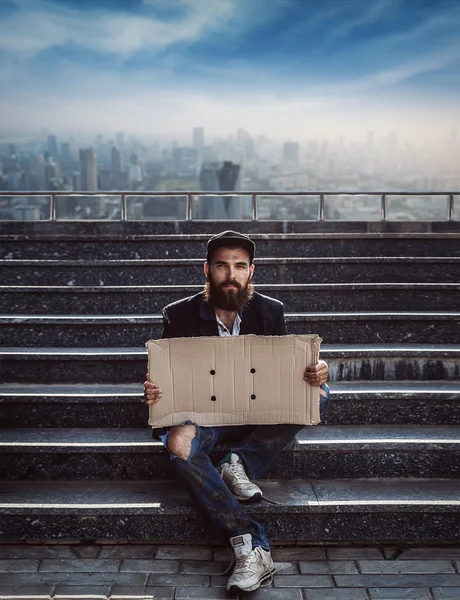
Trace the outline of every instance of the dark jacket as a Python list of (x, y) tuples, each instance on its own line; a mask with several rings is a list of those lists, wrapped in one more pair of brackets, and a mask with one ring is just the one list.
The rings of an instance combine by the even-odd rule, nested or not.
[[(203, 293), (201, 292), (193, 296), (178, 301), (167, 306), (163, 310), (163, 338), (214, 336), (218, 336), (218, 328), (214, 309), (204, 299)], [(251, 334), (262, 335), (287, 335), (284, 313), (284, 306), (280, 301), (255, 292), (253, 297), (243, 310), (240, 331), (241, 335)]]

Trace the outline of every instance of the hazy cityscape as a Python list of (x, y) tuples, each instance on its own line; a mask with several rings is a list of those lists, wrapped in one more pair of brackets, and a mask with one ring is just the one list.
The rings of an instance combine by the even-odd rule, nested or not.
[(57, 135), (51, 132), (13, 143), (0, 143), (0, 190), (5, 191), (29, 191), (192, 190), (219, 191), (217, 179), (209, 171), (228, 161), (238, 165), (235, 183), (227, 190), (298, 191), (452, 191), (460, 188), (460, 135), (453, 129), (438, 138), (437, 143), (428, 139), (423, 143), (401, 139), (395, 131), (380, 137), (367, 130), (364, 139), (351, 141), (342, 136), (335, 139), (312, 139), (305, 142), (289, 140), (279, 143), (263, 135), (252, 135), (242, 128), (227, 137), (213, 137), (202, 127), (196, 126), (190, 131), (188, 143), (160, 141), (121, 131), (114, 132), (112, 136), (97, 134), (93, 136), (75, 134)]
[[(420, 143), (403, 139), (394, 131), (383, 137), (368, 130), (362, 140), (350, 140), (346, 138), (275, 141), (263, 135), (252, 135), (240, 127), (233, 136), (213, 137), (204, 127), (196, 126), (180, 141), (161, 141), (118, 130), (111, 135), (56, 134), (45, 130), (38, 136), (0, 143), (0, 191), (25, 192), (54, 191), (66, 192), (167, 191), (216, 191), (335, 192), (450, 192), (460, 190), (460, 137), (454, 129), (448, 131), (436, 141)], [(102, 217), (117, 218), (117, 204), (110, 215), (110, 203), (103, 204), (107, 214), (94, 215), (87, 204), (80, 207), (75, 199), (67, 201), (65, 210), (68, 217), (81, 218)], [(155, 217), (155, 209), (144, 205), (138, 217)], [(168, 216), (168, 206), (159, 209), (156, 204), (157, 216)], [(177, 208), (172, 197), (165, 201), (172, 210), (171, 217)], [(202, 209), (198, 217), (207, 218), (206, 209)], [(2, 207), (3, 219), (6, 207), (4, 196)], [(242, 214), (226, 214), (234, 219)], [(273, 214), (274, 219), (283, 215)]]

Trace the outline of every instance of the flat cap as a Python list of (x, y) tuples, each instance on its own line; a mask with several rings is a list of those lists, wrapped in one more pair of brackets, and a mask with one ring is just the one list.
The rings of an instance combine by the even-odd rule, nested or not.
[(241, 247), (248, 251), (251, 265), (253, 263), (255, 251), (255, 244), (248, 236), (231, 230), (227, 230), (215, 235), (208, 240), (207, 247), (207, 262), (210, 262), (213, 251), (220, 247), (225, 247), (234, 246)]

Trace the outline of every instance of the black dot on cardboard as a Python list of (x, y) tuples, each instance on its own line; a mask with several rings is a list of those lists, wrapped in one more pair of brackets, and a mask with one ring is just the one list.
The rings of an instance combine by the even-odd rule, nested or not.
[(256, 372), (255, 368), (251, 368), (250, 372), (253, 373), (255, 373)]
[(254, 394), (252, 394), (251, 396), (251, 400), (252, 398), (253, 400), (256, 399), (256, 395)]
[(216, 396), (212, 396), (211, 399), (212, 401), (216, 401)]
[(215, 375), (215, 371), (213, 368), (210, 372), (211, 375)]

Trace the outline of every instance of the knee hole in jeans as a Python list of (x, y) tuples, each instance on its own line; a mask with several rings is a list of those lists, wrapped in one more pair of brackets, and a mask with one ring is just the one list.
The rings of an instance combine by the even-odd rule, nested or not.
[(167, 440), (167, 446), (170, 452), (183, 460), (187, 460), (190, 455), (192, 441), (195, 436), (195, 426), (190, 424), (176, 427), (169, 434)]

